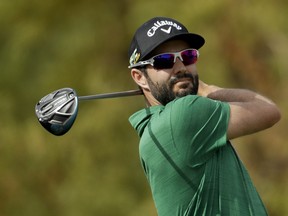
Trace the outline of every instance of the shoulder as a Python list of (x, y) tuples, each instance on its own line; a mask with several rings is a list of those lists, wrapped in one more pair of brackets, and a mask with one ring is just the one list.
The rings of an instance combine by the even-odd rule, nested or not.
[(136, 112), (129, 117), (129, 119), (128, 119), (133, 128), (135, 128), (139, 133), (139, 130), (145, 128), (147, 124), (150, 120), (151, 117), (156, 113), (162, 112), (160, 111), (164, 109), (164, 106), (160, 106), (160, 105), (158, 106), (154, 106), (142, 109)]
[(208, 98), (196, 95), (190, 95), (174, 100), (173, 102), (169, 103), (167, 107), (167, 111), (169, 110), (172, 119), (176, 121), (186, 121), (200, 119), (203, 121), (207, 120), (216, 116), (219, 118), (226, 116), (225, 119), (229, 118), (230, 112), (230, 107), (228, 103), (210, 99)]
[(219, 100), (214, 100), (204, 97), (196, 95), (187, 95), (189, 96), (182, 97), (177, 99), (172, 102), (171, 102), (167, 105), (174, 109), (180, 109), (184, 110), (187, 109), (189, 110), (193, 108), (195, 110), (200, 109), (201, 111), (206, 110), (218, 108), (229, 109), (229, 104), (225, 102), (217, 101)]

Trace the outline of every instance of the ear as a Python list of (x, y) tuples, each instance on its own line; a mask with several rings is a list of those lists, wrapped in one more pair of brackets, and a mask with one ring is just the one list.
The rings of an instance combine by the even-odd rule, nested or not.
[(131, 75), (134, 80), (138, 86), (142, 87), (143, 88), (149, 88), (147, 84), (147, 80), (142, 71), (141, 71), (137, 69), (133, 68), (132, 70), (131, 68)]

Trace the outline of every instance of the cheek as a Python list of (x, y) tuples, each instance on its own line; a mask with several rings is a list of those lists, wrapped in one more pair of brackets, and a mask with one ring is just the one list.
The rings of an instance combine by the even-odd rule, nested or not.
[(157, 71), (153, 70), (155, 71), (149, 73), (148, 71), (148, 74), (150, 78), (153, 83), (163, 83), (167, 82), (170, 78), (169, 72), (168, 74), (167, 72), (162, 70)]

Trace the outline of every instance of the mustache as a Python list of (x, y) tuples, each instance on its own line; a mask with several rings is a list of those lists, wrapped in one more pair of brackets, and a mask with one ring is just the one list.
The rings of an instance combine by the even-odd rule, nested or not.
[(188, 73), (181, 73), (176, 75), (172, 77), (171, 76), (170, 82), (170, 86), (175, 84), (176, 83), (181, 79), (186, 78), (191, 78), (189, 79), (194, 80), (194, 78), (192, 74)]

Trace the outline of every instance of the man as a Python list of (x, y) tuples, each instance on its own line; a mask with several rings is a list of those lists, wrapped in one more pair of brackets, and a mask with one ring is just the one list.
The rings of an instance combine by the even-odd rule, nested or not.
[(200, 35), (189, 33), (183, 25), (175, 20), (163, 17), (155, 17), (142, 25), (136, 32), (131, 43), (129, 51), (130, 65), (132, 78), (142, 90), (148, 106), (132, 115), (129, 120), (141, 138), (139, 149), (141, 162), (151, 188), (154, 201), (159, 216), (180, 216), (218, 215), (241, 216), (252, 215), (259, 216), (268, 214), (245, 168), (238, 157), (229, 140), (269, 128), (280, 120), (280, 113), (276, 105), (268, 99), (252, 91), (241, 89), (227, 89), (207, 84), (198, 79), (196, 64), (199, 54), (198, 49), (203, 46), (205, 41)]

